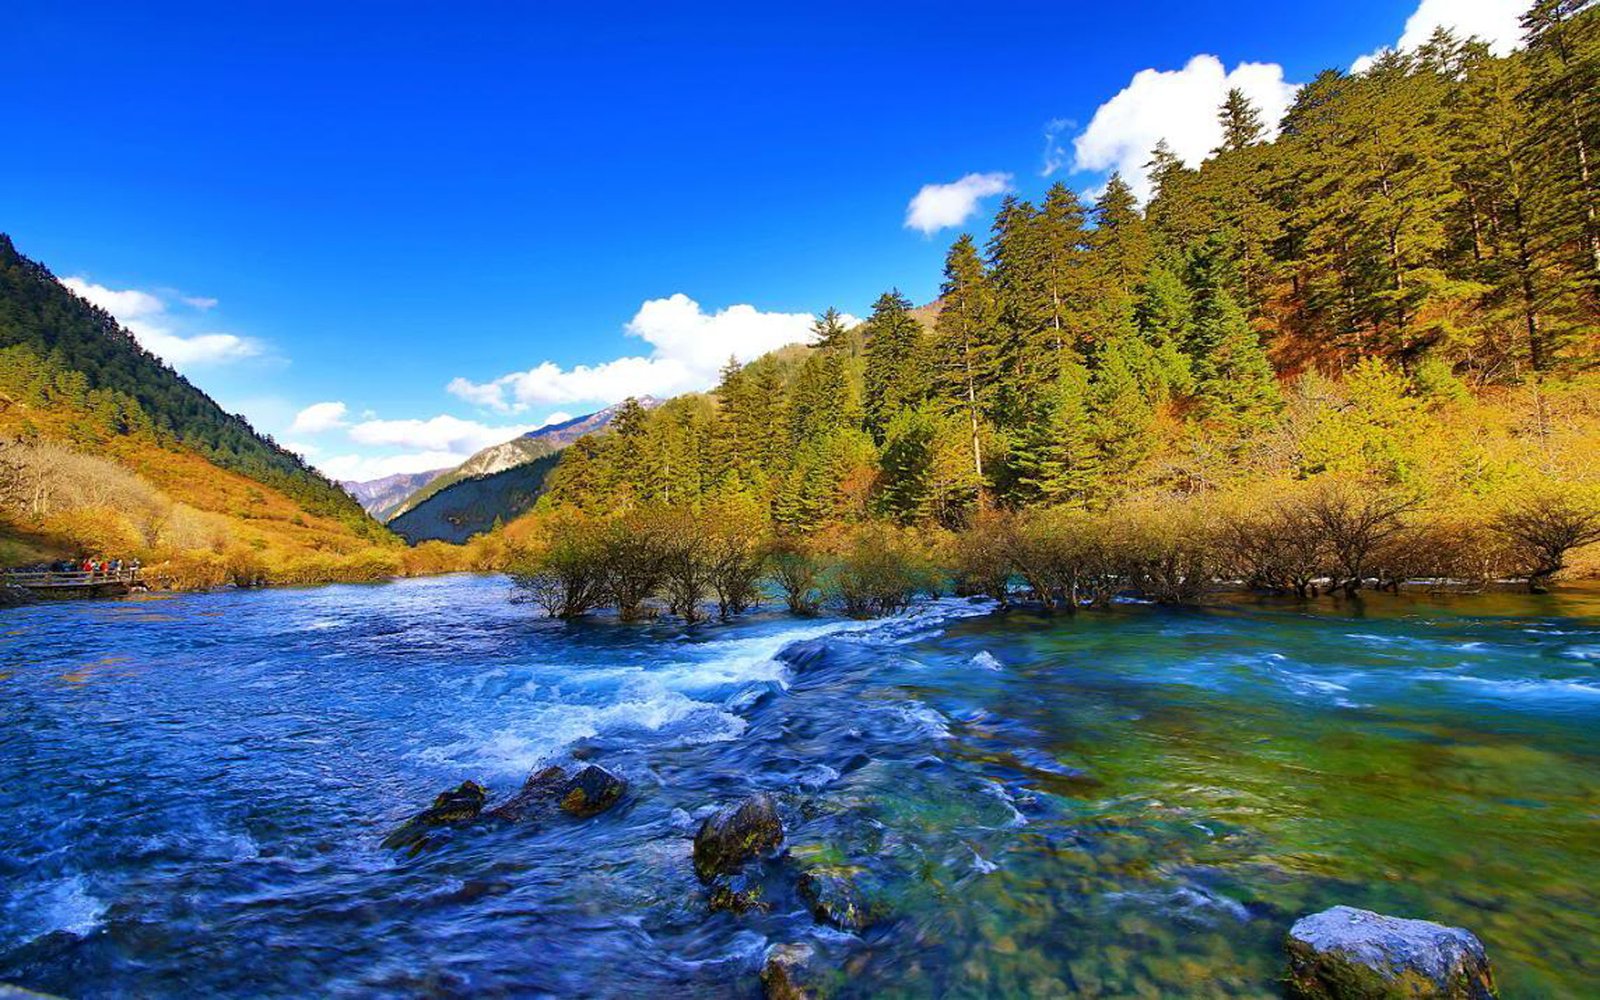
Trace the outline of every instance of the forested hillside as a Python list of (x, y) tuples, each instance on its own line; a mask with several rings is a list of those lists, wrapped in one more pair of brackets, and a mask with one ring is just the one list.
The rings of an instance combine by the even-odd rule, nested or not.
[(0, 233), (0, 349), (10, 348), (4, 373), (5, 391), (42, 400), (46, 382), (51, 382), (74, 403), (101, 416), (105, 424), (118, 432), (147, 431), (166, 442), (182, 445), (216, 464), (279, 489), (310, 510), (340, 519), (359, 531), (368, 518), (341, 488), (304, 464), (301, 459), (256, 432), (242, 417), (225, 413), (215, 402), (147, 351), (107, 313), (74, 295), (56, 280), (46, 267), (19, 254), (8, 236)]
[[(1526, 49), (1498, 59), (1479, 43), (1442, 34), (1414, 53), (1389, 53), (1360, 75), (1326, 71), (1301, 90), (1273, 139), (1250, 101), (1235, 90), (1218, 110), (1225, 141), (1195, 170), (1160, 146), (1151, 155), (1155, 193), (1144, 208), (1116, 175), (1089, 205), (1058, 183), (1037, 204), (1008, 197), (985, 235), (962, 235), (949, 249), (937, 308), (921, 312), (896, 291), (884, 293), (863, 325), (847, 330), (831, 310), (817, 325), (814, 345), (727, 367), (715, 392), (619, 415), (613, 435), (572, 446), (552, 476), (544, 506), (602, 517), (620, 509), (750, 502), (780, 534), (873, 521), (961, 532), (1006, 512), (1230, 509), (1235, 527), (1311, 506), (1311, 495), (1372, 499), (1385, 527), (1456, 533), (1446, 550), (1489, 556), (1488, 526), (1518, 504), (1544, 511), (1589, 511), (1600, 470), (1600, 383), (1594, 375), (1600, 310), (1600, 182), (1592, 167), (1600, 133), (1600, 10), (1546, 1), (1529, 12)], [(1445, 576), (1449, 566), (1409, 567)]]
[(400, 512), (388, 522), (388, 528), (409, 542), (441, 541), (459, 545), (476, 535), (490, 531), (496, 524), (511, 520), (530, 510), (538, 499), (550, 471), (559, 460), (557, 454), (545, 454), (525, 462), (487, 474), (459, 479), (431, 493), (411, 508)]
[(9, 562), (59, 556), (140, 558), (178, 583), (255, 582), (371, 577), (400, 569), (397, 540), (369, 518), (349, 495), (203, 394), (145, 350), (107, 314), (78, 298), (0, 235), (0, 557)]

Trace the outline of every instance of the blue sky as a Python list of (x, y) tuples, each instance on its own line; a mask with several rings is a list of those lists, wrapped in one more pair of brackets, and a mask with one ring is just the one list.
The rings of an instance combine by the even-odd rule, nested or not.
[(557, 415), (584, 412), (633, 392), (698, 388), (730, 350), (747, 357), (802, 335), (810, 315), (830, 305), (860, 316), (891, 285), (922, 302), (935, 295), (944, 248), (962, 228), (983, 228), (1001, 189), (1035, 197), (1055, 179), (1092, 191), (1110, 166), (1142, 163), (1152, 136), (1167, 136), (1195, 158), (1211, 145), (1209, 107), (1231, 83), (1281, 105), (1297, 83), (1387, 45), (1408, 45), (1442, 21), (1512, 44), (1517, 0), (1396, 0), (1069, 3), (854, 3), (592, 6), (549, 3), (22, 4), (7, 12), (1, 34), (0, 231), (113, 313), (196, 383), (336, 476), (356, 478), (443, 465)]

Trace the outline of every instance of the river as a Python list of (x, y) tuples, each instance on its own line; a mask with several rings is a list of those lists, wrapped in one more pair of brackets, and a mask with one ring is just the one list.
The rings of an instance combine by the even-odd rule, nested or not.
[[(1370, 596), (1362, 602), (1225, 600), (1202, 610), (1135, 606), (1058, 618), (946, 598), (889, 621), (799, 620), (773, 611), (703, 628), (542, 621), (499, 577), (454, 576), (377, 585), (175, 595), (18, 608), (0, 622), (0, 980), (74, 997), (309, 996), (758, 996), (761, 955), (774, 942), (812, 942), (843, 996), (1276, 996), (1283, 933), (1294, 918), (1339, 902), (1469, 927), (1485, 941), (1507, 997), (1593, 995), (1600, 967), (1600, 591), (1578, 588), (1551, 596)], [(472, 777), (498, 797), (513, 792), (535, 765), (570, 753), (596, 760), (630, 780), (624, 802), (596, 819), (461, 829), (415, 859), (380, 849), (383, 836), (444, 789)], [(710, 914), (690, 864), (690, 837), (708, 811), (758, 789), (780, 796), (792, 857), (768, 862), (770, 912)], [(862, 868), (883, 919), (856, 935), (817, 925), (788, 886), (798, 860), (822, 858)]]

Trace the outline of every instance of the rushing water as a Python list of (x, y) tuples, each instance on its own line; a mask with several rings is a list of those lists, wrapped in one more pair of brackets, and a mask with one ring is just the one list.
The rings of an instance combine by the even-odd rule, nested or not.
[[(1600, 961), (1600, 594), (1582, 590), (1555, 597), (1368, 598), (1364, 604), (1230, 602), (1202, 611), (1138, 607), (1055, 619), (950, 599), (878, 624), (766, 614), (703, 629), (541, 622), (498, 578), (451, 577), (374, 586), (207, 594), (54, 605), (9, 611), (0, 629), (0, 980), (74, 996), (752, 996), (766, 945), (810, 941), (836, 970), (841, 995), (1275, 996), (1282, 934), (1296, 916), (1339, 902), (1469, 926), (1485, 940), (1509, 998), (1595, 995)], [(441, 790), (473, 777), (503, 796), (539, 762), (575, 752), (608, 765), (632, 782), (625, 802), (595, 820), (463, 829), (416, 859), (381, 850), (383, 835)], [(771, 912), (711, 915), (689, 864), (690, 836), (708, 810), (761, 788), (780, 794), (791, 855), (767, 862)], [(791, 891), (794, 868), (819, 858), (862, 866), (887, 916), (857, 936), (817, 926)]]

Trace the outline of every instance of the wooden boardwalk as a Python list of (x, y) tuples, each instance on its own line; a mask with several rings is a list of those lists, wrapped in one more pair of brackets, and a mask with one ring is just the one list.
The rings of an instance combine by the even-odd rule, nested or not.
[(82, 596), (109, 596), (147, 589), (141, 569), (123, 569), (118, 571), (95, 572), (77, 571), (32, 571), (8, 570), (0, 573), (0, 583), (21, 587), (43, 596), (65, 597)]

